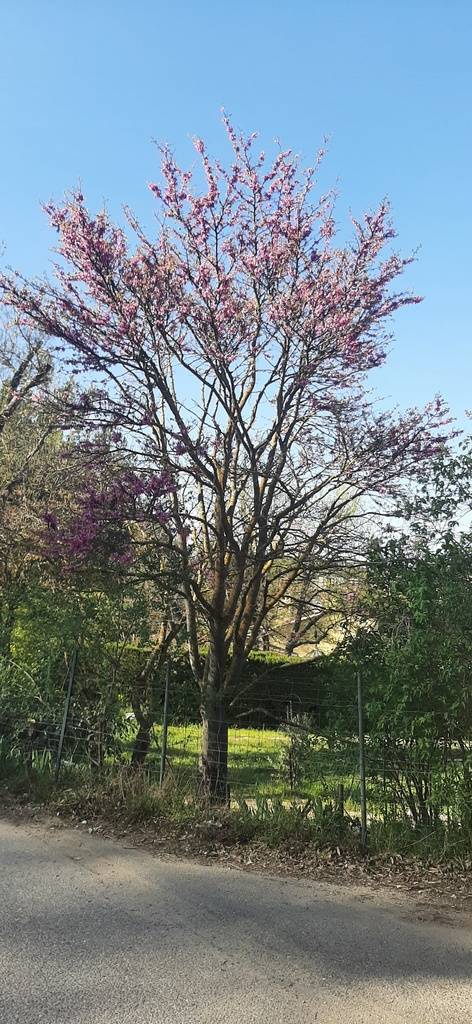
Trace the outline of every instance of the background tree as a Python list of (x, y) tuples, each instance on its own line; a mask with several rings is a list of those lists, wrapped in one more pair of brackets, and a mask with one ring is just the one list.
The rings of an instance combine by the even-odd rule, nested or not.
[(315, 167), (302, 172), (290, 151), (280, 152), (267, 168), (264, 154), (254, 154), (254, 136), (245, 140), (226, 122), (234, 160), (228, 170), (208, 157), (203, 141), (196, 141), (206, 182), (202, 190), (192, 184), (192, 172), (179, 170), (169, 150), (163, 149), (163, 184), (149, 186), (157, 199), (160, 228), (150, 239), (128, 210), (128, 222), (138, 238), (135, 249), (104, 212), (90, 216), (80, 191), (47, 211), (59, 237), (56, 283), (26, 281), (16, 274), (2, 275), (2, 301), (16, 310), (21, 322), (62, 343), (64, 355), (95, 389), (76, 411), (84, 430), (107, 429), (162, 495), (162, 473), (169, 484), (155, 547), (177, 558), (190, 661), (200, 691), (203, 726), (202, 769), (205, 788), (212, 797), (225, 797), (227, 770), (227, 710), (237, 696), (245, 660), (255, 646), (266, 619), (310, 566), (311, 577), (327, 578), (354, 560), (353, 524), (361, 525), (444, 441), (435, 428), (444, 420), (442, 403), (398, 417), (373, 409), (366, 388), (366, 374), (384, 361), (388, 318), (400, 307), (417, 299), (390, 287), (409, 261), (384, 251), (394, 237), (386, 203), (353, 226), (353, 240), (345, 246), (336, 245), (332, 195), (314, 199)]
[(464, 820), (464, 812), (470, 801), (472, 706), (470, 683), (472, 667), (472, 603), (471, 599), (472, 565), (471, 536), (455, 541), (450, 538), (435, 550), (423, 545), (412, 552), (407, 539), (376, 548), (369, 568), (366, 610), (371, 619), (371, 627), (358, 634), (354, 649), (360, 657), (363, 668), (369, 735), (369, 755), (373, 763), (386, 765), (385, 785), (390, 798), (417, 823), (435, 825), (445, 805), (457, 811), (458, 820)]
[[(364, 578), (359, 580), (352, 638), (338, 652), (338, 672), (334, 671), (333, 705), (348, 707), (348, 688), (352, 686), (353, 666), (359, 666), (363, 676), (368, 738), (368, 759), (374, 771), (385, 767), (384, 784), (386, 798), (417, 824), (436, 825), (444, 806), (462, 822), (470, 821), (472, 706), (470, 679), (472, 668), (472, 535), (470, 528), (472, 484), (471, 444), (469, 438), (460, 445), (455, 454), (443, 455), (433, 463), (428, 478), (399, 510), (404, 519), (386, 541), (372, 543)], [(330, 716), (332, 731), (355, 731), (355, 718), (343, 722), (343, 710)]]
[(259, 644), (262, 649), (282, 651), (289, 656), (295, 654), (302, 656), (318, 655), (328, 652), (334, 648), (341, 638), (351, 611), (349, 596), (352, 590), (352, 570), (323, 578), (318, 571), (313, 573), (309, 563), (304, 573), (297, 574), (297, 578), (279, 605), (267, 618)]
[(52, 371), (51, 360), (38, 339), (28, 334), (12, 334), (4, 329), (1, 339), (0, 364), (0, 652), (8, 654), (16, 610), (37, 571), (38, 554), (37, 533), (42, 524), (42, 513), (47, 492), (57, 487), (57, 477), (60, 466), (57, 433), (47, 396)]
[[(88, 439), (76, 436), (74, 420), (65, 415), (71, 403), (84, 401), (69, 383), (60, 387), (54, 382), (51, 356), (34, 336), (5, 329), (2, 339), (0, 398), (0, 669), (2, 696), (0, 711), (3, 733), (20, 733), (27, 728), (53, 731), (62, 708), (67, 659), (75, 647), (81, 647), (75, 694), (75, 724), (84, 742), (87, 736), (92, 758), (99, 764), (105, 750), (105, 733), (111, 736), (123, 709), (117, 689), (124, 683), (120, 669), (125, 648), (131, 641), (154, 645), (136, 679), (125, 680), (138, 723), (136, 742), (137, 759), (145, 757), (153, 720), (149, 698), (160, 662), (175, 634), (175, 623), (169, 621), (170, 591), (154, 559), (150, 573), (144, 556), (133, 560), (133, 572), (127, 572), (131, 542), (141, 551), (148, 526), (142, 492), (135, 475), (117, 451), (111, 453), (103, 431)], [(127, 510), (133, 528), (123, 516)], [(118, 496), (119, 516), (114, 514)]]
[[(176, 560), (165, 541), (162, 524), (166, 517), (160, 501), (168, 485), (164, 477), (137, 472), (131, 468), (126, 453), (121, 450), (110, 452), (107, 437), (101, 432), (87, 441), (86, 453), (75, 443), (63, 453), (70, 467), (76, 465), (78, 485), (74, 501), (67, 507), (63, 501), (52, 503), (45, 517), (46, 527), (43, 548), (56, 569), (56, 576), (62, 572), (69, 578), (69, 589), (75, 593), (79, 604), (92, 596), (113, 609), (118, 601), (122, 620), (134, 624), (134, 642), (139, 640), (147, 649), (145, 661), (125, 679), (119, 669), (126, 641), (123, 634), (119, 658), (113, 661), (113, 674), (131, 705), (138, 727), (133, 747), (132, 764), (139, 765), (146, 759), (150, 743), (152, 727), (160, 713), (160, 691), (159, 678), (183, 626), (182, 604), (176, 591)], [(82, 615), (83, 639), (90, 643), (88, 624)], [(103, 636), (104, 653), (115, 649)], [(141, 622), (135, 617), (139, 609), (142, 617)]]

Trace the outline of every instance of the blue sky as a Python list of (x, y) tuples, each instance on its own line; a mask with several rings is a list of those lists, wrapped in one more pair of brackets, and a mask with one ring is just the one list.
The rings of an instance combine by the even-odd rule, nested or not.
[(408, 284), (426, 298), (423, 304), (399, 312), (395, 324), (395, 344), (386, 367), (373, 378), (379, 390), (401, 406), (424, 402), (440, 390), (462, 422), (465, 407), (472, 407), (471, 282), (472, 195), (472, 4), (467, 0), (285, 0), (197, 0), (193, 2), (150, 0), (1, 0), (0, 103), (2, 141), (0, 168), (0, 238), (4, 250), (2, 261), (33, 275), (47, 269), (52, 238), (39, 204), (81, 181), (90, 208), (105, 201), (117, 217), (124, 201), (150, 223), (153, 203), (146, 184), (156, 177), (157, 158), (152, 139), (169, 140), (181, 161), (193, 161), (192, 135), (204, 135), (212, 151), (222, 156), (226, 145), (218, 114), (223, 105), (240, 128), (260, 131), (264, 148), (275, 136), (310, 160), (327, 133), (331, 139), (321, 184), (339, 184), (338, 220), (372, 207), (386, 194), (390, 197), (402, 252), (419, 249), (418, 260), (408, 273)]

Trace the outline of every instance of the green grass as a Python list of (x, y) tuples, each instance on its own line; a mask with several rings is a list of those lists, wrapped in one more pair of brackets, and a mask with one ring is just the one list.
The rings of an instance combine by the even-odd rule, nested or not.
[[(228, 771), (230, 789), (233, 799), (248, 799), (268, 796), (272, 798), (308, 800), (318, 798), (335, 800), (340, 783), (344, 783), (346, 812), (357, 813), (360, 797), (357, 769), (357, 748), (355, 744), (339, 753), (331, 751), (321, 738), (314, 749), (310, 778), (303, 779), (291, 788), (289, 777), (281, 771), (278, 761), (281, 751), (289, 742), (285, 732), (270, 729), (230, 728)], [(169, 726), (167, 754), (167, 769), (180, 779), (187, 777), (189, 781), (197, 777), (201, 735), (201, 728), (197, 725)], [(161, 728), (157, 725), (147, 762), (151, 770), (158, 771), (160, 752)]]
[[(356, 851), (359, 840), (359, 787), (357, 765), (357, 746), (354, 740), (339, 752), (329, 750), (325, 742), (318, 739), (313, 752), (310, 775), (292, 791), (276, 760), (289, 741), (283, 732), (265, 729), (231, 729), (229, 737), (229, 776), (231, 791), (231, 808), (211, 808), (203, 801), (198, 783), (198, 765), (201, 731), (197, 725), (169, 727), (166, 781), (161, 789), (158, 784), (160, 728), (156, 728), (148, 760), (143, 771), (131, 772), (129, 745), (133, 738), (131, 729), (118, 762), (110, 760), (100, 773), (85, 761), (63, 762), (59, 787), (54, 783), (54, 761), (50, 753), (34, 754), (31, 772), (27, 770), (18, 750), (14, 753), (0, 739), (0, 781), (10, 797), (35, 801), (77, 815), (115, 818), (130, 825), (145, 823), (183, 835), (209, 836), (228, 843), (243, 843), (258, 839), (270, 847), (293, 841)], [(368, 790), (369, 830), (369, 850), (371, 854), (399, 854), (439, 863), (451, 861), (468, 863), (472, 851), (470, 826), (440, 821), (435, 829), (415, 828), (411, 822), (383, 817), (381, 779), (373, 780)], [(339, 816), (336, 796), (340, 781), (345, 785), (345, 818)]]
[[(341, 749), (330, 749), (323, 737), (314, 741), (305, 775), (292, 786), (281, 757), (291, 741), (283, 730), (232, 727), (229, 731), (229, 781), (232, 812), (236, 813), (243, 831), (268, 828), (275, 836), (294, 828), (307, 831), (306, 814), (312, 819), (321, 814), (337, 814), (339, 786), (344, 785), (344, 809), (356, 833), (360, 816), (360, 790), (358, 768), (358, 746), (355, 738), (345, 738)], [(66, 747), (61, 773), (61, 789), (70, 788), (73, 801), (78, 790), (96, 807), (101, 799), (113, 801), (116, 794), (113, 779), (117, 780), (118, 792), (125, 791), (127, 812), (137, 820), (162, 813), (162, 793), (158, 787), (161, 734), (161, 726), (156, 726), (140, 782), (136, 785), (136, 773), (130, 770), (131, 749), (137, 728), (132, 720), (117, 747), (106, 759), (103, 775), (105, 791), (101, 792), (97, 770), (84, 756), (83, 749), (70, 763)], [(411, 845), (418, 853), (434, 846), (435, 856), (451, 846), (453, 831), (455, 848), (471, 847), (470, 826), (450, 802), (451, 814), (430, 835), (402, 817), (401, 810), (384, 791), (381, 772), (368, 778), (367, 797), (371, 849), (404, 851)], [(166, 771), (167, 799), (170, 791), (180, 793), (176, 806), (182, 811), (182, 794), (186, 808), (200, 799), (199, 757), (202, 727), (192, 724), (169, 726)], [(0, 740), (0, 780), (6, 782), (11, 792), (26, 793), (32, 784), (39, 799), (54, 799), (53, 758), (49, 752), (33, 754), (34, 779), (29, 778), (19, 750), (12, 751), (7, 743)], [(281, 807), (293, 816), (289, 821), (284, 815)], [(445, 784), (439, 773), (438, 786)]]

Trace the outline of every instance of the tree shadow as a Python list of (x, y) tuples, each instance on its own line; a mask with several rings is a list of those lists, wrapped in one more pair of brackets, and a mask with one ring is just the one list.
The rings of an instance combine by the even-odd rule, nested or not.
[[(72, 864), (58, 846), (49, 848), (49, 863), (43, 847), (36, 862), (30, 855), (17, 863), (19, 878), (28, 867), (44, 876), (44, 890), (36, 884), (23, 918), (13, 901), (2, 908), (1, 923), (7, 983), (3, 985), (2, 1021), (22, 1024), (113, 1021), (117, 999), (121, 1007), (119, 1020), (184, 1022), (219, 1020), (218, 1016), (200, 1016), (217, 995), (226, 1004), (242, 1005), (242, 1021), (249, 1020), (249, 1006), (241, 1002), (246, 987), (264, 1001), (269, 991), (273, 1006), (280, 1012), (286, 998), (296, 1000), (296, 992), (322, 990), (325, 984), (335, 993), (361, 990), (366, 981), (379, 998), (412, 994), (427, 1006), (437, 987), (452, 994), (465, 991), (472, 973), (472, 938), (464, 931), (404, 920), (404, 909), (361, 901), (341, 890), (302, 881), (269, 878), (214, 867), (159, 861), (151, 855), (86, 837), (82, 861)], [(143, 1017), (134, 1016), (136, 1006), (143, 1006)], [(157, 1016), (146, 1016), (154, 1003)], [(464, 1019), (448, 1015), (449, 1024)], [(158, 1014), (168, 1005), (170, 1016)]]

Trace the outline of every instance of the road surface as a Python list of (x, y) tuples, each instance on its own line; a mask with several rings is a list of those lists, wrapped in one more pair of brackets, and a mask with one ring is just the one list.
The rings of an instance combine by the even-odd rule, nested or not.
[(414, 907), (358, 888), (353, 890), (314, 882), (276, 879), (219, 867), (165, 860), (87, 833), (0, 821), (0, 1021), (4, 1024), (216, 1024), (417, 1024), (465, 1024), (472, 1019), (472, 935), (465, 925), (420, 921)]

